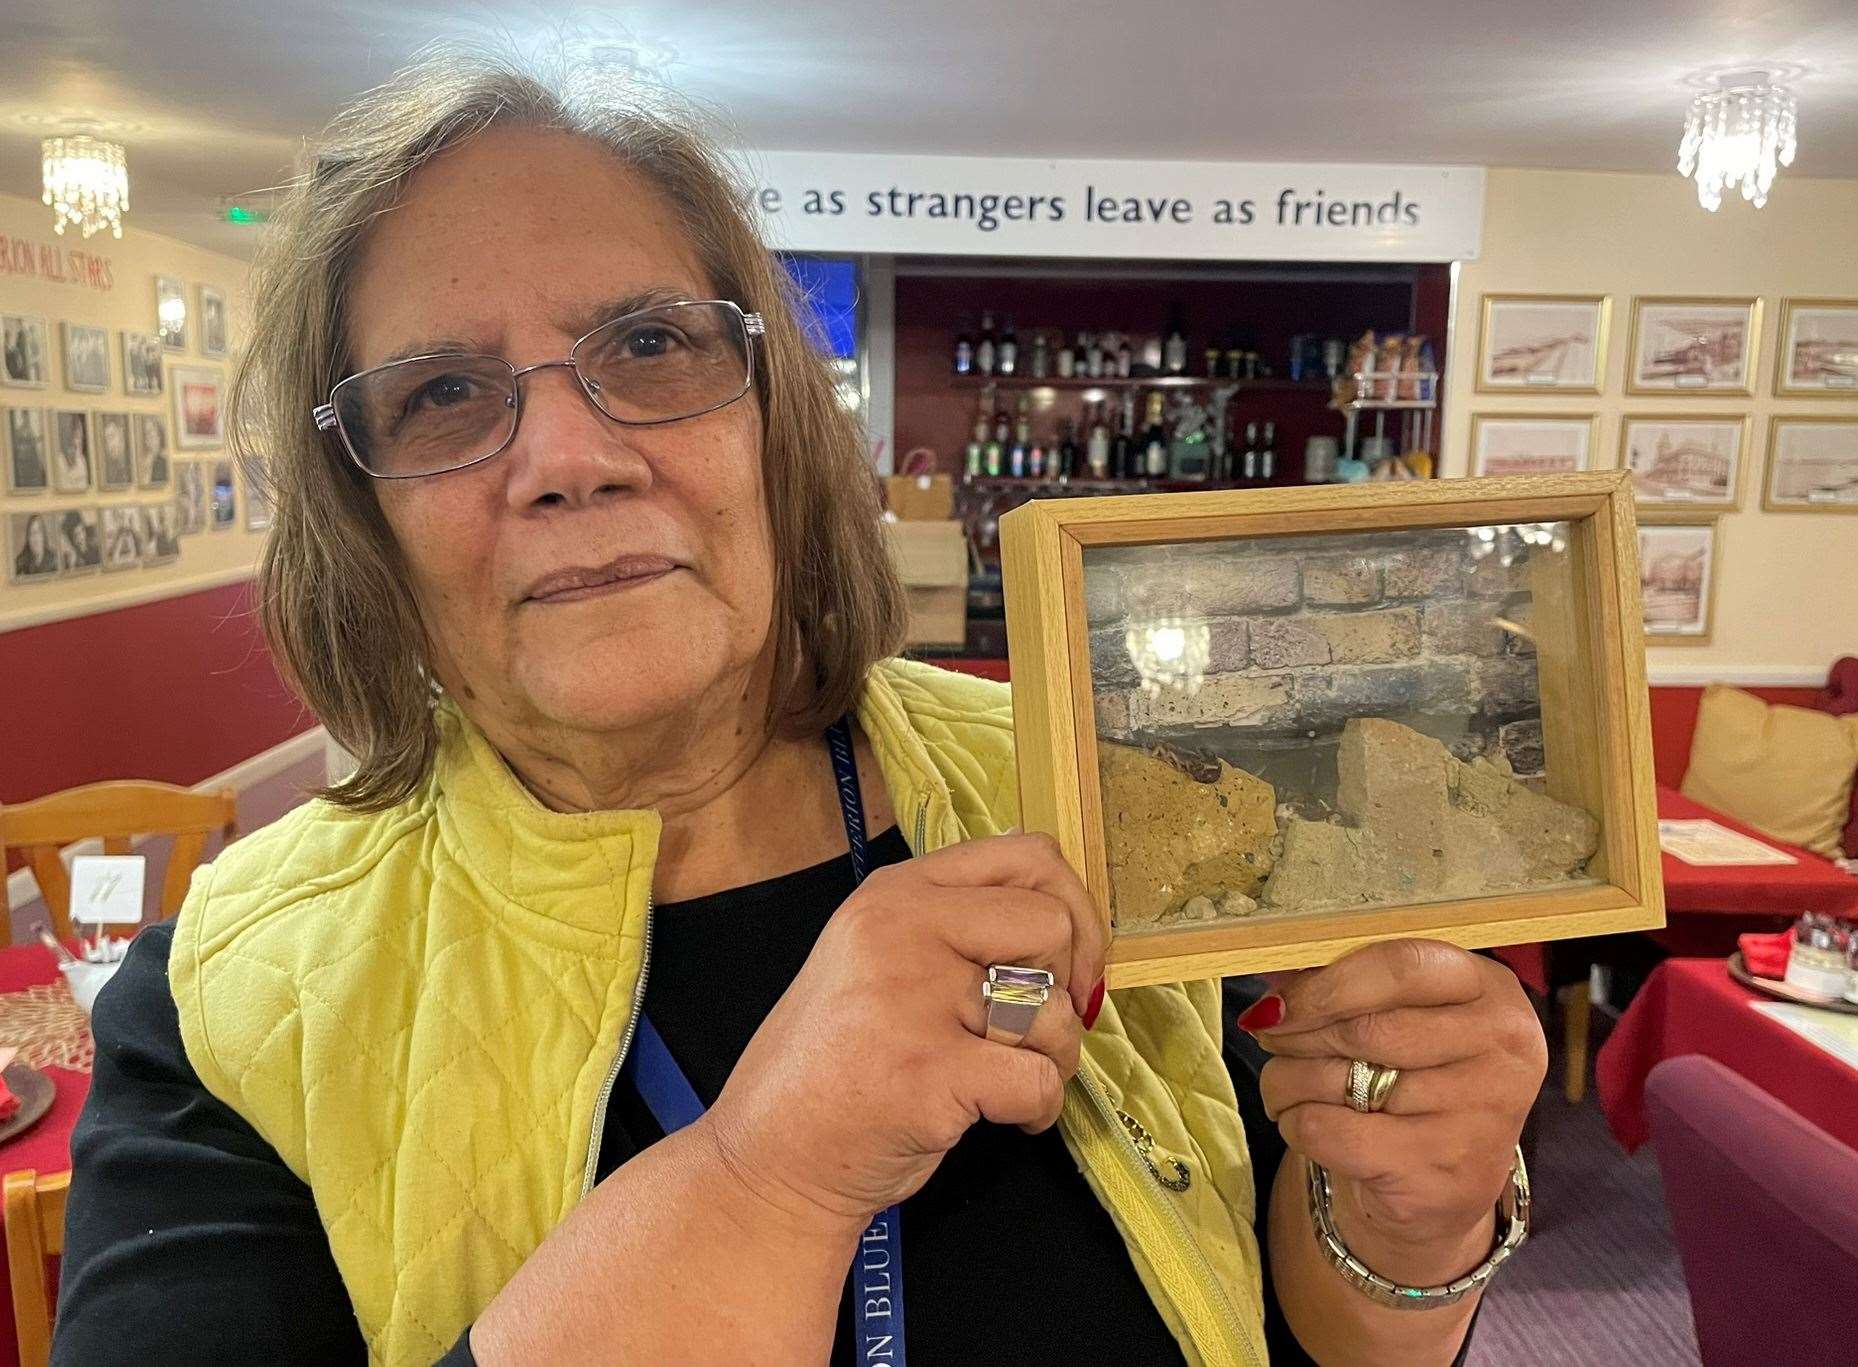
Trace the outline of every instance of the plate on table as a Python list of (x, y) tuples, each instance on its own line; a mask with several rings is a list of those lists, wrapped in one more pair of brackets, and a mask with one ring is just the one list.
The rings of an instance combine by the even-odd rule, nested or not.
[(1750, 974), (1738, 949), (1728, 957), (1728, 972), (1732, 978), (1743, 985), (1773, 999), (1811, 1006), (1846, 1014), (1858, 1015), (1858, 1005), (1842, 1000), (1827, 1000), (1801, 992), (1778, 980), (1758, 977)]

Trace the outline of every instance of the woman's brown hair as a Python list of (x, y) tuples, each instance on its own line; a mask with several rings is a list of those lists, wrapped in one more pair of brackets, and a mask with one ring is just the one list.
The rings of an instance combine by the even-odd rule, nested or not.
[(345, 301), (349, 279), (373, 218), (394, 206), (418, 167), (491, 126), (534, 126), (586, 137), (653, 182), (678, 207), (700, 262), (720, 295), (765, 318), (755, 379), (764, 425), (763, 476), (775, 553), (773, 730), (790, 735), (815, 734), (852, 706), (870, 665), (899, 648), (904, 603), (879, 530), (877, 498), (859, 422), (839, 403), (833, 378), (797, 323), (797, 291), (757, 235), (726, 162), (682, 107), (589, 68), (547, 76), (510, 55), (447, 43), (433, 48), (334, 118), (273, 215), (253, 268), (250, 342), (230, 388), (230, 441), (251, 475), (272, 487), (276, 521), (259, 569), (260, 619), (279, 665), (334, 738), (357, 758), (356, 771), (320, 795), (354, 810), (378, 810), (409, 798), (429, 774), (438, 743), (425, 634), (370, 479), (312, 424), (311, 410), (350, 369)]

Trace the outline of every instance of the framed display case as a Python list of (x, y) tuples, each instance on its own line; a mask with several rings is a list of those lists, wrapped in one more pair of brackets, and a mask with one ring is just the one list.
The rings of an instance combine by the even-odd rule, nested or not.
[(1325, 963), (1369, 941), (1422, 935), (1473, 947), (1657, 928), (1664, 921), (1638, 586), (1633, 484), (1626, 472), (1034, 501), (1000, 519), (1023, 825), (1055, 836), (1110, 927), (1109, 985), (1119, 987)]

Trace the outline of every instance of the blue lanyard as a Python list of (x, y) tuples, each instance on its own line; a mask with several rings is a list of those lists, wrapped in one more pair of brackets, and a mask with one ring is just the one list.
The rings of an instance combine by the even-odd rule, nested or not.
[[(855, 1292), (852, 1315), (859, 1348), (858, 1362), (904, 1367), (905, 1354), (900, 1205), (892, 1205), (879, 1212), (861, 1234), (852, 1269)], [(699, 1118), (706, 1109), (649, 1019), (642, 1011), (637, 1019), (632, 1047), (622, 1070), (667, 1136)], [(849, 722), (841, 717), (826, 732), (850, 853), (854, 884), (861, 883), (869, 870), (862, 805)]]

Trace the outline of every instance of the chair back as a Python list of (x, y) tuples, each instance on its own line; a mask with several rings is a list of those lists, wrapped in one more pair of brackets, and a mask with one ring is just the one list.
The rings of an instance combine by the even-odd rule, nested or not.
[[(174, 838), (160, 900), (160, 919), (170, 918), (179, 910), (193, 871), (203, 859), (208, 835), (218, 831), (228, 840), (236, 837), (236, 796), (231, 789), (206, 794), (160, 782), (129, 780), (94, 783), (17, 804), (0, 806), (0, 868), (9, 848), (19, 850), (37, 882), (51, 916), (53, 932), (61, 939), (71, 939), (69, 874), (60, 853), (63, 847), (83, 839), (100, 839), (107, 854), (128, 854), (135, 836), (168, 834)], [(0, 926), (10, 943), (10, 926), (0, 918)]]
[(1664, 1061), (1651, 1070), (1644, 1096), (1704, 1367), (1804, 1367), (1850, 1360), (1858, 1335), (1858, 1214), (1858, 1153), (1713, 1059), (1689, 1054)]
[(48, 1367), (55, 1307), (48, 1261), (63, 1254), (66, 1202), (70, 1180), (69, 1171), (41, 1177), (31, 1169), (6, 1174), (3, 1187), (6, 1246), (20, 1367)]

